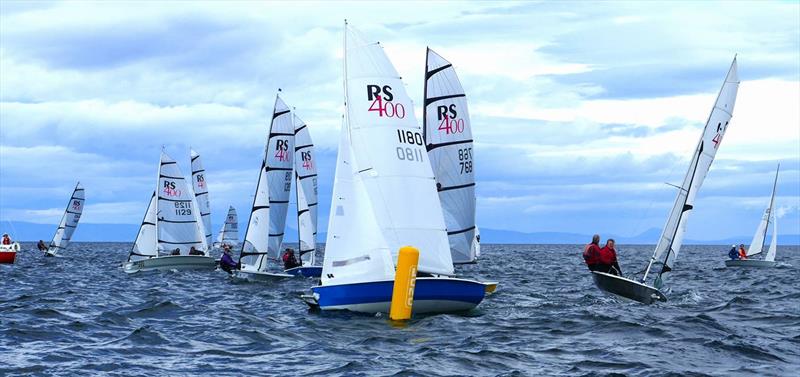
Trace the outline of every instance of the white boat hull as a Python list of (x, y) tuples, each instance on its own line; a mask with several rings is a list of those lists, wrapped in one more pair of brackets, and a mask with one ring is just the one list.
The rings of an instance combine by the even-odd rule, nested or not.
[(726, 260), (725, 263), (726, 267), (753, 267), (760, 268), (773, 267), (776, 265), (776, 261), (755, 260), (747, 259), (745, 260)]
[(293, 278), (294, 275), (283, 273), (279, 273), (263, 272), (251, 271), (237, 270), (233, 272), (234, 278), (253, 282), (271, 282), (283, 280), (289, 278)]
[(189, 270), (198, 270), (202, 269), (213, 270), (216, 266), (216, 262), (213, 258), (205, 256), (165, 256), (123, 263), (123, 270), (127, 273), (133, 273), (145, 271)]

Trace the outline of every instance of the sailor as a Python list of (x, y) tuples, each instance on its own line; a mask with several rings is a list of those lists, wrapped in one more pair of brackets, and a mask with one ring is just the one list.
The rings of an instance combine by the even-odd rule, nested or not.
[(180, 255), (180, 248), (175, 248), (171, 253), (172, 256), (175, 256)]
[(748, 259), (747, 258), (747, 254), (744, 247), (744, 244), (740, 244), (739, 247), (739, 259), (744, 260)]
[(598, 234), (594, 234), (592, 240), (592, 242), (586, 245), (583, 252), (583, 257), (590, 271), (597, 271), (599, 267), (600, 260), (599, 259), (600, 253), (600, 249), (599, 245), (600, 237)]
[(612, 239), (608, 239), (606, 245), (601, 249), (599, 254), (600, 266), (600, 271), (605, 272), (619, 276), (621, 275), (621, 270), (619, 266), (615, 249), (615, 241)]
[(193, 246), (190, 248), (189, 255), (205, 255), (203, 252), (197, 249)]
[(290, 248), (286, 248), (285, 251), (282, 256), (282, 259), (284, 263), (284, 269), (287, 270), (293, 268), (298, 267), (301, 265), (297, 260), (294, 254), (294, 251)]
[(2, 244), (5, 245), (11, 245), (12, 243), (12, 241), (7, 233), (4, 233), (2, 237)]
[(729, 252), (728, 253), (729, 258), (732, 260), (737, 260), (738, 258), (738, 252), (735, 244), (733, 244)]
[(43, 252), (47, 250), (47, 246), (43, 240), (40, 240), (37, 244), (37, 246), (38, 250)]
[(226, 272), (232, 275), (232, 270), (238, 267), (237, 263), (232, 259), (231, 254), (231, 249), (230, 245), (223, 244), (223, 254), (220, 259), (220, 268)]

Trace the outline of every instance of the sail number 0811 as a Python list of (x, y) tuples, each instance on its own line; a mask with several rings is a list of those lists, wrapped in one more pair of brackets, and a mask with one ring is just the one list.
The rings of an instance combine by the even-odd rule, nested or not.
[[(396, 149), (396, 155), (399, 160), (406, 161), (413, 161), (424, 162), (424, 151), (419, 147), (414, 148), (410, 147), (398, 146)], [(423, 146), (424, 142), (421, 133), (412, 131), (406, 131), (398, 129), (397, 131), (398, 141), (402, 144), (409, 144), (413, 146)]]

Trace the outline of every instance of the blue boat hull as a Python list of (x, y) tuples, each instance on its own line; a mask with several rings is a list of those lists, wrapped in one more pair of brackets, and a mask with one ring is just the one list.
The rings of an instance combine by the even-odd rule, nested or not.
[(285, 270), (284, 272), (291, 275), (305, 277), (313, 277), (317, 278), (321, 277), (322, 271), (322, 266), (303, 266), (301, 267), (297, 267)]
[[(426, 278), (416, 278), (413, 306), (413, 313), (443, 313), (467, 311), (474, 308), (484, 299), (486, 291), (486, 285), (476, 281), (452, 278)], [(321, 286), (312, 287), (313, 296), (321, 310), (347, 310), (366, 313), (389, 312), (390, 309), (394, 280), (384, 281)]]

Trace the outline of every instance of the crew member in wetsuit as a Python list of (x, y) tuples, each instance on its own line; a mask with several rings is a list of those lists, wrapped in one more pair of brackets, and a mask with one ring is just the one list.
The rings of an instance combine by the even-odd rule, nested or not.
[(612, 239), (608, 239), (606, 244), (600, 251), (600, 264), (599, 271), (605, 272), (619, 276), (621, 276), (621, 270), (618, 263), (615, 247), (615, 241)]
[(181, 255), (180, 254), (180, 248), (175, 248), (171, 253), (170, 255), (175, 256)]
[(231, 249), (230, 245), (223, 244), (223, 254), (220, 259), (220, 268), (226, 272), (232, 275), (232, 270), (237, 268), (238, 264), (232, 259), (231, 254)]
[(197, 249), (193, 246), (190, 248), (189, 255), (195, 255), (204, 256), (205, 254), (201, 251)]
[(286, 270), (297, 267), (301, 266), (301, 263), (295, 258), (294, 252), (291, 248), (287, 248), (283, 254), (282, 259), (284, 263), (284, 269)]
[(584, 247), (583, 256), (584, 260), (588, 267), (590, 271), (598, 271), (600, 261), (599, 259), (600, 253), (600, 249), (599, 245), (600, 237), (597, 233), (592, 238), (592, 242), (588, 244)]
[(737, 260), (739, 255), (735, 244), (733, 244), (728, 254), (729, 258), (732, 260)]

